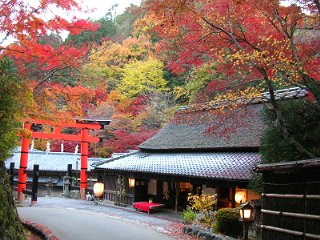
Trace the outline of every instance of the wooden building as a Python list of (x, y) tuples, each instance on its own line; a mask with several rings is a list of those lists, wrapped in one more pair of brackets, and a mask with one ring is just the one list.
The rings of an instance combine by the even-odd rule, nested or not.
[[(191, 106), (179, 109), (175, 114), (173, 119), (153, 137), (140, 145), (138, 151), (104, 161), (94, 165), (94, 171), (104, 176), (105, 188), (105, 199), (112, 201), (119, 201), (119, 194), (125, 204), (131, 204), (138, 201), (147, 201), (150, 197), (155, 202), (165, 204), (166, 208), (171, 208), (177, 211), (185, 208), (187, 204), (187, 193), (198, 194), (202, 192), (210, 194), (217, 194), (218, 202), (217, 207), (236, 207), (235, 194), (243, 202), (260, 198), (260, 195), (246, 189), (253, 170), (260, 161), (259, 147), (261, 137), (266, 127), (263, 121), (262, 111), (269, 103), (269, 93), (264, 93), (259, 97), (243, 104), (239, 103), (236, 108), (228, 109), (230, 103), (224, 102)], [(275, 92), (276, 100), (282, 100), (303, 97), (307, 94), (305, 90), (298, 88), (292, 88)], [(134, 187), (129, 187), (129, 179), (135, 179)]]
[[(252, 169), (260, 162), (260, 155), (258, 151), (260, 144), (260, 137), (265, 128), (260, 116), (263, 104), (254, 104), (238, 110), (234, 110), (231, 115), (218, 115), (210, 113), (209, 109), (194, 110), (194, 109), (181, 110), (176, 113), (174, 120), (165, 126), (157, 135), (141, 144), (138, 151), (127, 154), (96, 164), (94, 171), (104, 176), (105, 188), (105, 199), (112, 201), (117, 201), (121, 191), (124, 204), (131, 204), (138, 201), (148, 201), (151, 197), (153, 202), (162, 203), (167, 207), (177, 211), (186, 208), (188, 193), (199, 194), (203, 192), (209, 194), (218, 194), (218, 207), (236, 207), (235, 196), (237, 191), (245, 194), (243, 201), (255, 199), (261, 197), (247, 189), (248, 182), (252, 174)], [(221, 125), (219, 131), (232, 126), (233, 130), (228, 131), (222, 137), (220, 133), (206, 133), (207, 129), (214, 123)], [(129, 188), (129, 179), (135, 179), (135, 187)]]

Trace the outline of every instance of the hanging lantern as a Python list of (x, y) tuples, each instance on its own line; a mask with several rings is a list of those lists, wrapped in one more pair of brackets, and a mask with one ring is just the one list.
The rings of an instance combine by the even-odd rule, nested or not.
[(252, 220), (253, 218), (253, 208), (248, 202), (246, 203), (245, 203), (241, 205), (240, 206), (240, 217), (242, 221), (247, 222)]
[(98, 182), (94, 184), (94, 186), (93, 190), (94, 194), (97, 198), (101, 198), (103, 196), (104, 190), (104, 184), (100, 182)]
[(131, 188), (135, 187), (135, 179), (133, 178), (128, 178), (129, 184), (130, 189)]
[(244, 240), (248, 240), (248, 228), (249, 222), (253, 221), (253, 210), (254, 208), (247, 202), (248, 203), (241, 204), (239, 209), (240, 211), (240, 219), (243, 223), (243, 235), (242, 239)]
[(235, 202), (238, 202), (236, 203), (241, 204), (247, 201), (247, 195), (245, 191), (242, 190), (235, 193)]

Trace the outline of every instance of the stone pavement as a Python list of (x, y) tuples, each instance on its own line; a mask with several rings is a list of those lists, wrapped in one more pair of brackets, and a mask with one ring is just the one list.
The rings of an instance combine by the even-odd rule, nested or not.
[[(135, 210), (132, 206), (123, 207), (117, 206), (112, 203), (105, 201), (99, 201), (97, 205), (94, 201), (87, 201), (83, 200), (73, 199), (58, 197), (38, 197), (38, 204), (31, 207), (41, 207), (60, 208), (75, 209), (85, 211), (93, 212), (107, 215), (138, 223), (162, 233), (163, 233), (176, 239), (191, 239), (182, 233), (183, 225), (181, 215), (169, 210), (165, 210), (148, 214), (144, 212), (140, 212)], [(19, 207), (26, 207), (30, 206), (30, 201), (29, 199), (21, 203), (16, 204)]]

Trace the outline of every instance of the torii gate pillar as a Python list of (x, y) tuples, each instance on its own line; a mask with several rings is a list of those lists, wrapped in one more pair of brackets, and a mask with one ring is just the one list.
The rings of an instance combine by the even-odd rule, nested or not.
[[(29, 143), (29, 139), (23, 137), (22, 140), (21, 152), (20, 163), (19, 171), (18, 176), (18, 180), (17, 199), (19, 201), (24, 201), (25, 199), (24, 189), (25, 191), (26, 189), (26, 185), (27, 175), (25, 171), (26, 171), (28, 164), (28, 159)], [(28, 130), (29, 132), (31, 129), (31, 124), (27, 122), (24, 125), (24, 129)]]
[(88, 133), (88, 129), (82, 127), (81, 132), (82, 139), (81, 144), (81, 161), (80, 180), (80, 199), (86, 199), (85, 194), (86, 196), (87, 181), (87, 177), (88, 159), (88, 143), (86, 139), (87, 139)]

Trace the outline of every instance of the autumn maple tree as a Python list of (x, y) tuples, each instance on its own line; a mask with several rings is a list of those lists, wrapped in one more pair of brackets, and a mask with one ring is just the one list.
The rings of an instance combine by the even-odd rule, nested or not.
[[(5, 1), (1, 3), (0, 11), (2, 18), (0, 32), (2, 37), (1, 41), (1, 56), (6, 56), (13, 60), (21, 77), (26, 85), (34, 95), (34, 103), (33, 112), (28, 114), (42, 116), (52, 115), (60, 110), (67, 107), (73, 101), (61, 101), (61, 95), (66, 95), (67, 91), (61, 92), (57, 88), (64, 89), (61, 85), (68, 77), (69, 81), (73, 81), (73, 87), (79, 83), (69, 79), (73, 78), (76, 79), (76, 73), (79, 68), (88, 49), (84, 44), (81, 48), (63, 44), (58, 35), (64, 31), (72, 35), (78, 34), (85, 30), (96, 31), (100, 25), (81, 19), (75, 17), (76, 11), (82, 10), (76, 1), (61, 1), (49, 0), (30, 3), (26, 1)], [(70, 20), (54, 13), (61, 13), (70, 14)], [(73, 104), (66, 112), (67, 114), (75, 110)], [(49, 102), (52, 104), (42, 104), (45, 102)], [(48, 109), (49, 105), (53, 108)]]
[[(168, 94), (167, 81), (164, 77), (164, 67), (163, 63), (155, 58), (153, 52), (154, 52), (153, 45), (148, 36), (141, 34), (138, 36), (131, 36), (121, 42), (113, 42), (109, 40), (94, 48), (89, 57), (90, 61), (84, 65), (82, 75), (82, 83), (88, 86), (105, 88), (108, 93), (107, 100), (103, 103), (106, 110), (111, 108), (113, 112), (112, 121), (105, 134), (106, 142), (98, 144), (96, 148), (98, 156), (108, 156), (113, 152), (125, 152), (129, 149), (136, 149), (139, 144), (154, 134), (160, 127), (165, 118), (164, 112), (167, 106), (164, 96)], [(96, 115), (93, 111), (91, 114)]]
[(94, 48), (91, 52), (88, 63), (84, 64), (82, 75), (83, 81), (92, 86), (100, 86), (105, 85), (109, 92), (117, 87), (121, 79), (122, 71), (123, 67), (127, 64), (132, 63), (138, 61), (143, 61), (147, 59), (152, 52), (152, 46), (150, 40), (145, 36), (138, 37), (130, 37), (126, 39), (119, 43), (110, 40), (104, 41), (101, 45)]
[[(279, 126), (281, 127), (283, 136), (307, 157), (315, 157), (314, 153), (291, 135), (289, 131), (275, 97), (275, 90), (279, 88), (297, 86), (307, 90), (312, 99), (314, 107), (320, 109), (319, 52), (320, 41), (318, 28), (319, 14), (316, 10), (318, 1), (290, 1), (289, 6), (283, 6), (279, 0), (264, 0), (260, 1), (252, 0), (238, 1), (214, 0), (198, 0), (194, 1), (166, 0), (162, 1), (148, 0), (145, 5), (148, 12), (147, 21), (140, 21), (140, 28), (147, 28), (160, 39), (157, 48), (169, 68), (174, 72), (178, 74), (200, 66), (206, 63), (215, 63), (217, 72), (223, 74), (223, 80), (211, 85), (211, 91), (215, 92), (217, 101), (226, 100), (238, 104), (235, 100), (240, 98), (246, 101), (259, 96), (261, 91), (268, 91), (270, 95), (270, 102), (276, 114)], [(223, 91), (223, 94), (216, 94)]]
[[(4, 140), (11, 136), (15, 136), (17, 127), (15, 123), (27, 117), (56, 117), (57, 110), (62, 110), (64, 116), (72, 113), (76, 107), (74, 103), (82, 97), (78, 93), (84, 91), (75, 84), (69, 89), (65, 89), (65, 86), (59, 88), (57, 84), (63, 84), (59, 80), (63, 74), (67, 75), (72, 72), (71, 70), (79, 67), (82, 59), (86, 52), (86, 46), (81, 49), (61, 44), (57, 40), (54, 45), (49, 40), (48, 36), (61, 33), (66, 30), (69, 34), (78, 34), (85, 30), (97, 30), (99, 26), (88, 21), (76, 18), (76, 12), (82, 10), (75, 0), (67, 0), (63, 1), (57, 0), (28, 1), (20, 0), (7, 0), (0, 3), (0, 40), (1, 80), (1, 102), (6, 99), (7, 110), (1, 113), (1, 118), (6, 119), (8, 127), (1, 130), (1, 144), (6, 144)], [(0, 158), (0, 177), (1, 181), (0, 188), (0, 239), (25, 239), (18, 220), (11, 191), (3, 162), (4, 158)], [(12, 90), (5, 89), (9, 86), (14, 86)], [(71, 18), (63, 17), (63, 12)], [(5, 148), (6, 153), (10, 148)], [(15, 100), (19, 102), (14, 104)]]

